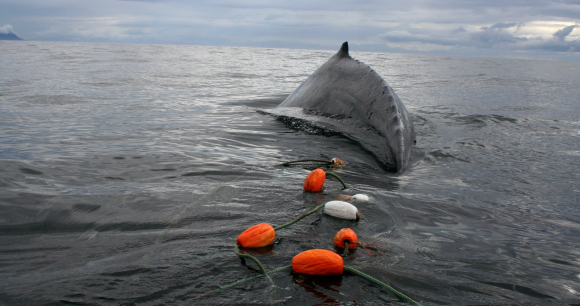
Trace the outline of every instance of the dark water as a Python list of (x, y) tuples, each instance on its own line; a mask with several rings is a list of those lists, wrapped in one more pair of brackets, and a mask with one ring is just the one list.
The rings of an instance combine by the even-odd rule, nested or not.
[[(345, 264), (369, 274), (426, 305), (571, 305), (580, 303), (580, 85), (580, 64), (574, 63), (444, 57), (352, 52), (354, 57), (372, 66), (395, 90), (410, 111), (418, 135), (411, 169), (400, 176), (381, 171), (373, 157), (347, 138), (314, 135), (292, 129), (257, 110), (273, 108), (334, 52), (321, 51), (214, 47), (15, 42), (0, 42), (0, 304), (11, 305), (371, 305), (400, 304), (394, 295), (353, 274), (330, 279), (293, 275), (287, 271), (272, 275), (275, 286), (260, 278), (196, 300), (203, 293), (259, 273), (242, 265), (232, 250), (238, 233), (257, 223), (281, 224), (341, 194), (365, 193), (373, 197), (371, 203), (357, 205), (363, 217), (358, 223), (315, 214), (278, 233), (274, 246), (257, 254), (268, 270), (288, 265), (295, 254), (313, 248), (331, 249), (334, 232), (346, 226), (355, 230), (364, 246), (345, 258)], [(328, 181), (323, 194), (304, 194), (300, 187), (311, 166), (280, 167), (276, 164), (297, 158), (345, 159), (347, 167), (338, 172), (351, 187), (341, 192), (338, 182)]]

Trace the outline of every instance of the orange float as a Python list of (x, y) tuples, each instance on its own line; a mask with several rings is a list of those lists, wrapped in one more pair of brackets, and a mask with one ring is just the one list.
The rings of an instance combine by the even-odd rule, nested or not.
[(335, 275), (342, 274), (344, 269), (343, 261), (342, 257), (332, 251), (320, 249), (313, 249), (301, 253), (295, 256), (292, 261), (292, 268), (294, 272), (299, 273), (313, 275)]
[(345, 248), (345, 241), (348, 241), (349, 245), (349, 249), (355, 249), (358, 244), (358, 238), (356, 234), (352, 229), (348, 228), (344, 228), (340, 230), (339, 230), (335, 236), (333, 240), (335, 246), (342, 248)]
[(324, 184), (326, 178), (326, 174), (324, 170), (319, 168), (310, 172), (306, 179), (305, 178), (303, 189), (306, 191), (315, 192), (321, 190)]
[(274, 228), (270, 224), (262, 223), (249, 228), (240, 234), (235, 242), (239, 245), (246, 248), (254, 248), (263, 247), (271, 244), (274, 240), (275, 236), (275, 232)]

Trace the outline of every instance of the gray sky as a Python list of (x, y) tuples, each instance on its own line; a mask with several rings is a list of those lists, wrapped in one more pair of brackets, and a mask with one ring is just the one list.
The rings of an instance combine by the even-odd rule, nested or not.
[(245, 46), (323, 49), (338, 50), (342, 41), (349, 41), (351, 51), (403, 52), (471, 56), (550, 59), (555, 60), (580, 61), (580, 0), (398, 0), (386, 1), (364, 0), (357, 1), (269, 0), (246, 1), (228, 0), (101, 0), (97, 1), (79, 0), (0, 0), (0, 33), (13, 32), (25, 40), (177, 44)]

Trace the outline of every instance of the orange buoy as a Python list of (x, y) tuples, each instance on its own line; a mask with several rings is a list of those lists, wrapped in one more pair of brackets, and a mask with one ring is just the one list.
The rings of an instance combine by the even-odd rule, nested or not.
[(342, 248), (345, 248), (345, 241), (348, 241), (349, 245), (349, 249), (355, 249), (358, 244), (358, 239), (356, 234), (352, 229), (348, 228), (344, 228), (340, 230), (339, 230), (335, 236), (333, 240), (335, 246)]
[(313, 192), (321, 190), (323, 186), (325, 181), (326, 175), (325, 171), (322, 169), (318, 168), (310, 172), (306, 179), (305, 179), (303, 188), (306, 192), (307, 191)]
[(270, 224), (262, 223), (249, 228), (240, 234), (235, 242), (245, 248), (252, 248), (263, 247), (271, 244), (274, 240), (275, 236), (275, 232), (274, 228)]
[(301, 253), (295, 256), (292, 261), (292, 268), (294, 272), (312, 275), (333, 275), (342, 274), (344, 269), (343, 261), (342, 257), (332, 251), (320, 249), (313, 249)]

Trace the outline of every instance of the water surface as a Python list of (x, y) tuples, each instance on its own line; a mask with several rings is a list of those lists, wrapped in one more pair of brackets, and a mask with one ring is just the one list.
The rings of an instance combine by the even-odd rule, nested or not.
[[(315, 214), (288, 228), (279, 231), (273, 247), (257, 254), (269, 271), (290, 264), (293, 255), (312, 248), (334, 249), (331, 237), (342, 227), (354, 228), (364, 246), (346, 257), (344, 263), (387, 283), (425, 305), (570, 305), (580, 303), (580, 170), (580, 86), (580, 65), (574, 63), (351, 52), (352, 56), (370, 65), (391, 85), (410, 111), (417, 135), (412, 168), (400, 175), (385, 172), (358, 144), (339, 136), (327, 137), (289, 128), (274, 118), (257, 112), (275, 107), (335, 52), (323, 51), (193, 46), (174, 46), (2, 41), (0, 85), (0, 302), (7, 305), (188, 305), (379, 305), (400, 303), (394, 295), (352, 274), (330, 279), (294, 275), (288, 271), (272, 275), (275, 286), (260, 278), (199, 299), (202, 294), (259, 272), (243, 265), (232, 250), (238, 233), (257, 223), (283, 224), (304, 212), (343, 194), (365, 193), (372, 197), (371, 203), (357, 205), (363, 218), (357, 222)], [(323, 194), (302, 193), (303, 178), (317, 165), (278, 166), (287, 160), (334, 157), (344, 160), (348, 165), (337, 172), (351, 187), (343, 191), (337, 181), (327, 181)]]

